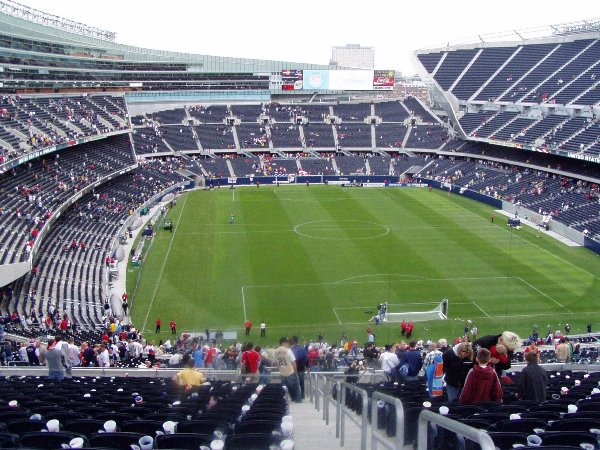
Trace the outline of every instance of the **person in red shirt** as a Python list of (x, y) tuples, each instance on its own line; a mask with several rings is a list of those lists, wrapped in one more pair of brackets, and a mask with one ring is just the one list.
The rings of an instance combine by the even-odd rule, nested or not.
[(409, 338), (411, 337), (414, 327), (414, 322), (410, 321), (407, 326), (406, 329), (406, 337)]
[(309, 346), (308, 355), (308, 364), (311, 369), (316, 366), (318, 366), (318, 362), (319, 354), (318, 350), (313, 346)]
[(489, 364), (491, 357), (491, 353), (488, 349), (482, 348), (477, 354), (476, 362), (478, 363), (469, 372), (466, 378), (464, 387), (460, 395), (459, 402), (462, 404), (474, 404), (491, 401), (500, 403), (502, 400), (503, 391), (498, 377), (494, 369)]
[(216, 351), (214, 348), (210, 348), (207, 346), (204, 347), (205, 352), (205, 356), (204, 365), (205, 368), (212, 368), (213, 366), (213, 358), (215, 357)]
[(258, 382), (259, 376), (260, 376), (259, 371), (260, 362), (261, 358), (258, 352), (253, 349), (253, 343), (248, 343), (245, 348), (245, 351), (242, 353), (241, 360), (242, 367), (246, 369), (241, 371), (248, 377), (249, 377), (251, 382)]
[(176, 334), (176, 322), (173, 320), (171, 320), (170, 324), (171, 332), (172, 334)]
[(160, 333), (161, 329), (161, 320), (159, 317), (156, 321), (156, 328), (155, 333)]
[(109, 336), (108, 336), (107, 332), (104, 332), (101, 338), (102, 342), (106, 344), (109, 340)]
[(408, 323), (407, 325), (407, 322), (404, 320), (403, 320), (400, 326), (401, 328), (401, 335), (404, 336), (405, 336)]
[(250, 335), (250, 331), (252, 326), (252, 322), (250, 320), (246, 320), (245, 325), (245, 335), (248, 336)]

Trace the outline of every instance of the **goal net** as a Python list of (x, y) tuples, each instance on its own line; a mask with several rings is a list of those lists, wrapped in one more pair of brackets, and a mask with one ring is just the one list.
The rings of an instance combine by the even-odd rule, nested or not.
[[(398, 311), (401, 309), (408, 309), (417, 305), (418, 304), (408, 304), (404, 305), (400, 304), (388, 304), (388, 306), (386, 318), (388, 322), (398, 323), (403, 321), (403, 320), (416, 322), (420, 321), (441, 320), (446, 320), (448, 317), (448, 299), (443, 299), (434, 309), (415, 311)], [(421, 304), (424, 306), (427, 304)]]

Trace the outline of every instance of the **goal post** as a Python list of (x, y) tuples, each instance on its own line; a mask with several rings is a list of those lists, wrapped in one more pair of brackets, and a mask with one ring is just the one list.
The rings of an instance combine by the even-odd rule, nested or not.
[[(400, 304), (389, 304), (387, 311), (387, 322), (399, 323), (405, 320), (414, 322), (436, 320), (447, 320), (448, 316), (448, 299), (443, 299), (434, 309), (415, 311), (398, 311), (403, 306)], [(410, 304), (406, 306), (412, 307), (416, 304)]]

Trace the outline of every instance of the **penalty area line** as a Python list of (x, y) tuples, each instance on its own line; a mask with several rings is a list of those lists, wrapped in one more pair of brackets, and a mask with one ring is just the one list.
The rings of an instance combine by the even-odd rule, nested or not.
[(342, 323), (337, 313), (336, 308), (332, 308), (338, 322), (338, 324), (342, 325)]
[(490, 317), (478, 304), (473, 301), (472, 304), (478, 309), (487, 317), (489, 318)]
[(531, 284), (520, 277), (515, 277), (519, 280), (525, 284), (539, 293), (553, 302), (560, 307), (566, 310), (566, 311), (570, 313), (574, 312), (572, 311), (550, 296)]

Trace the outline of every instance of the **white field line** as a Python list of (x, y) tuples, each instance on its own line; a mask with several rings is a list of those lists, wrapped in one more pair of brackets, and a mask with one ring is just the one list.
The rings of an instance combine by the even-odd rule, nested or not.
[(489, 318), (490, 316), (477, 304), (473, 301), (472, 304), (478, 309), (487, 317)]
[(559, 302), (529, 283), (520, 277), (515, 277), (525, 284), (539, 293), (553, 302), (560, 307), (564, 309), (570, 313), (572, 313), (572, 311), (567, 308)]
[[(595, 279), (597, 278), (597, 276), (574, 264), (556, 255), (534, 243), (527, 240), (523, 238), (517, 234), (513, 232), (514, 237), (521, 240), (526, 243), (531, 245), (566, 264), (586, 274)], [(465, 208), (461, 205), (454, 203), (454, 205), (483, 221), (487, 223), (486, 219), (480, 216)], [(500, 226), (497, 227), (506, 233), (512, 233), (508, 230), (506, 230)]]
[(241, 290), (242, 294), (243, 311), (244, 315), (244, 324), (247, 320), (246, 305), (244, 289), (244, 287), (243, 285)]
[(333, 311), (339, 324), (341, 325), (342, 323), (336, 311), (336, 308), (333, 308)]
[(172, 246), (172, 244), (178, 231), (181, 217), (184, 210), (185, 205), (189, 196), (186, 195), (183, 202), (177, 222), (175, 229), (171, 237), (167, 252), (164, 259), (156, 284), (151, 301), (148, 307), (146, 316), (143, 324), (142, 329), (146, 328), (147, 321), (155, 299), (157, 291), (159, 287), (160, 283)]
[[(347, 284), (351, 285), (356, 284), (389, 283), (389, 280), (377, 280), (363, 281), (349, 282), (345, 281), (356, 277), (351, 277), (346, 279), (334, 282), (306, 283), (284, 284), (254, 285), (244, 285), (245, 288), (260, 288), (283, 287), (317, 286)], [(429, 278), (423, 277), (415, 279), (399, 279), (393, 281), (395, 282), (415, 282), (430, 281), (434, 282), (439, 281), (457, 281), (482, 280), (505, 279), (509, 277), (503, 276), (497, 277), (463, 277), (441, 278)], [(379, 275), (367, 275), (370, 276), (382, 276), (378, 274)]]

